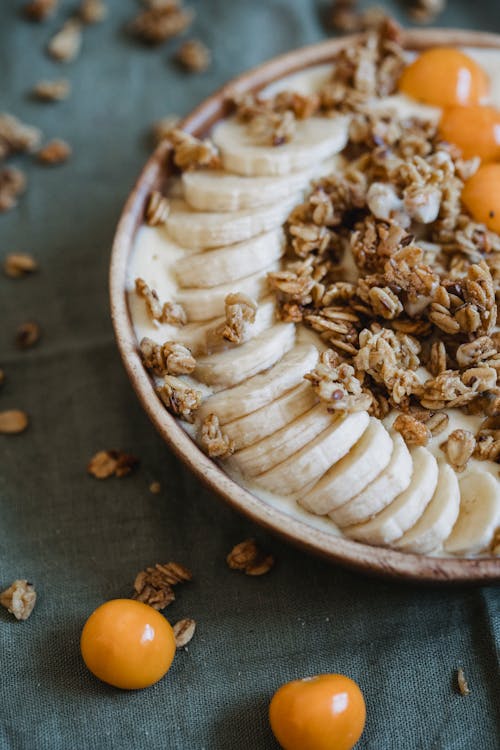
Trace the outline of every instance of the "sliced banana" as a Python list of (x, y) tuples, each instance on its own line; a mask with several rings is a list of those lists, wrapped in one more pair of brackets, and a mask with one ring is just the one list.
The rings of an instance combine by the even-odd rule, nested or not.
[(367, 428), (360, 439), (345, 457), (332, 466), (313, 488), (303, 497), (298, 501), (304, 508), (318, 515), (324, 515), (346, 503), (366, 487), (389, 463), (393, 447), (391, 437), (381, 422), (372, 418)]
[(224, 284), (205, 289), (181, 289), (177, 296), (177, 300), (185, 310), (189, 321), (205, 321), (225, 315), (225, 299), (229, 293), (241, 292), (257, 300), (265, 296), (268, 292), (267, 273), (277, 270), (280, 262), (275, 262), (258, 272), (228, 284)]
[(374, 545), (389, 545), (398, 539), (418, 521), (433, 496), (437, 484), (438, 474), (437, 461), (427, 449), (419, 447), (412, 452), (413, 466), (413, 475), (409, 487), (388, 506), (368, 522), (343, 529), (344, 533), (351, 538)]
[(279, 398), (254, 412), (224, 425), (224, 433), (233, 442), (235, 450), (238, 451), (262, 440), (271, 434), (276, 432), (313, 407), (317, 401), (316, 395), (308, 382), (304, 382)]
[(457, 519), (460, 502), (460, 491), (457, 477), (451, 466), (442, 463), (439, 467), (439, 478), (433, 497), (417, 523), (412, 527), (398, 540), (393, 544), (396, 548), (409, 552), (424, 554), (433, 552), (442, 546), (443, 541), (448, 537)]
[(341, 528), (366, 521), (381, 511), (409, 486), (412, 477), (413, 467), (411, 455), (401, 435), (395, 432), (392, 436), (393, 446), (390, 462), (384, 470), (367, 486), (356, 496), (340, 507), (330, 512), (331, 519)]
[(222, 392), (213, 395), (206, 399), (197, 412), (197, 416), (202, 420), (210, 414), (215, 412), (222, 425), (249, 414), (267, 405), (301, 383), (305, 375), (315, 367), (319, 356), (317, 348), (312, 344), (301, 344), (296, 346), (289, 352), (273, 367), (268, 371), (250, 378), (247, 382)]
[(260, 272), (272, 263), (280, 259), (285, 251), (284, 235), (280, 229), (256, 237), (244, 242), (201, 253), (187, 255), (175, 264), (175, 273), (181, 287), (189, 287), (204, 288), (233, 282), (241, 278)]
[(308, 445), (268, 471), (255, 478), (255, 483), (268, 490), (285, 496), (294, 494), (299, 492), (323, 475), (333, 464), (344, 456), (358, 440), (368, 425), (369, 418), (366, 412), (357, 412), (344, 417), (334, 418), (332, 424)]
[(349, 119), (343, 115), (332, 118), (312, 117), (298, 122), (292, 141), (279, 146), (261, 145), (258, 138), (252, 133), (246, 124), (242, 124), (233, 119), (224, 120), (215, 126), (211, 137), (220, 150), (223, 165), (225, 170), (241, 175), (254, 176), (263, 176), (284, 175), (306, 169), (311, 165), (324, 160), (341, 151), (347, 144)]
[(215, 248), (245, 241), (265, 232), (281, 227), (292, 209), (300, 200), (300, 195), (294, 195), (277, 202), (270, 203), (258, 209), (248, 209), (232, 212), (198, 212), (191, 209), (185, 201), (172, 199), (170, 212), (165, 226), (168, 234), (174, 241), (185, 248), (194, 249)]
[(295, 339), (295, 327), (293, 323), (278, 323), (258, 336), (234, 349), (226, 350), (197, 360), (194, 377), (204, 383), (213, 387), (228, 388), (244, 381), (262, 371), (271, 367), (287, 352), (293, 347)]
[(184, 172), (182, 178), (185, 200), (194, 209), (201, 211), (212, 211), (225, 212), (260, 207), (286, 198), (304, 189), (313, 178), (334, 172), (341, 168), (341, 157), (335, 157), (312, 167), (309, 164), (305, 170), (281, 177), (249, 177), (232, 174), (221, 170), (199, 170)]
[(471, 472), (460, 480), (460, 489), (461, 499), (458, 519), (450, 535), (444, 545), (446, 552), (453, 554), (461, 554), (472, 555), (483, 551), (489, 546), (500, 523), (500, 489), (498, 481), (491, 474), (484, 472)]
[(304, 447), (332, 423), (332, 417), (322, 404), (318, 404), (289, 424), (249, 447), (235, 453), (229, 461), (244, 475), (252, 477), (267, 471)]
[[(225, 317), (221, 317), (200, 323), (191, 323), (175, 331), (173, 339), (179, 341), (189, 348), (195, 356), (206, 355), (218, 351), (235, 347), (230, 342), (220, 336), (220, 327), (225, 323)], [(270, 297), (260, 301), (256, 313), (254, 322), (246, 325), (242, 337), (242, 342), (248, 341), (272, 326), (276, 318), (276, 301)]]

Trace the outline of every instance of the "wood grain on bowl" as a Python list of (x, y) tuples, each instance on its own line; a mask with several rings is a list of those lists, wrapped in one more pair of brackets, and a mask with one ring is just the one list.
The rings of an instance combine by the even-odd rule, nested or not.
[[(127, 269), (137, 229), (143, 220), (145, 203), (149, 193), (163, 185), (167, 176), (167, 144), (163, 141), (149, 159), (125, 205), (115, 236), (110, 267), (110, 291), (112, 319), (119, 349), (128, 375), (144, 409), (164, 440), (193, 473), (233, 507), (264, 527), (307, 550), (350, 568), (388, 577), (430, 582), (483, 582), (500, 580), (500, 560), (489, 558), (444, 558), (402, 553), (351, 541), (320, 530), (271, 506), (236, 483), (216, 464), (201, 451), (171, 414), (167, 412), (155, 393), (152, 381), (144, 368), (138, 352), (137, 343), (128, 309), (126, 287)], [(179, 126), (198, 136), (206, 134), (215, 123), (226, 114), (226, 100), (228, 96), (256, 90), (284, 76), (312, 66), (328, 63), (341, 47), (350, 44), (360, 37), (343, 37), (300, 49), (278, 57), (236, 78), (202, 103)], [(465, 46), (500, 49), (500, 35), (478, 32), (431, 29), (405, 32), (404, 43), (408, 49), (423, 49), (435, 46)]]

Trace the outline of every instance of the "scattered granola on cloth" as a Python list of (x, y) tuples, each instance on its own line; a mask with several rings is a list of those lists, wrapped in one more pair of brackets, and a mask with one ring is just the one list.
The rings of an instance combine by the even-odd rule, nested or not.
[(248, 539), (234, 546), (226, 558), (227, 565), (232, 569), (243, 572), (247, 575), (254, 576), (259, 576), (268, 573), (274, 565), (274, 557), (270, 554), (268, 554), (261, 550), (254, 539)]
[(35, 606), (37, 596), (34, 586), (25, 579), (18, 579), (13, 582), (10, 587), (0, 593), (0, 604), (4, 607), (19, 620), (25, 620), (29, 618)]
[(145, 603), (157, 610), (162, 610), (175, 600), (174, 586), (192, 580), (192, 574), (190, 570), (181, 564), (172, 561), (164, 564), (157, 563), (154, 567), (149, 567), (137, 574), (134, 583), (134, 593), (131, 598)]
[(126, 453), (118, 450), (102, 450), (95, 454), (90, 461), (87, 467), (87, 472), (97, 479), (105, 479), (114, 476), (119, 478), (127, 476), (136, 468), (139, 463), (139, 459), (131, 454)]

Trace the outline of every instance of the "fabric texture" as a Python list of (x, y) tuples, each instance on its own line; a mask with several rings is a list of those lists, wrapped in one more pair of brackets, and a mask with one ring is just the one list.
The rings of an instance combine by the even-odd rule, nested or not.
[[(325, 38), (320, 3), (304, 0), (190, 0), (198, 12), (192, 35), (203, 39), (215, 53), (211, 71), (190, 77), (171, 63), (178, 39), (154, 50), (140, 46), (123, 33), (123, 25), (139, 8), (135, 0), (109, 0), (108, 20), (85, 30), (82, 54), (73, 64), (56, 64), (43, 53), (48, 38), (75, 3), (62, 1), (60, 15), (44, 24), (30, 24), (19, 17), (20, 2), (3, 2), (0, 9), (0, 108), (41, 127), (47, 138), (62, 137), (73, 146), (73, 158), (64, 166), (43, 169), (27, 156), (13, 161), (26, 167), (30, 186), (17, 209), (0, 217), (0, 261), (9, 251), (33, 252), (40, 264), (40, 273), (19, 282), (0, 276), (0, 364), (7, 376), (0, 393), (0, 409), (23, 408), (32, 416), (26, 434), (0, 439), (0, 588), (23, 576), (35, 583), (39, 599), (31, 619), (22, 623), (0, 610), (0, 750), (270, 750), (277, 747), (267, 723), (269, 697), (284, 681), (321, 672), (343, 672), (358, 681), (367, 699), (368, 720), (359, 750), (496, 750), (500, 745), (500, 608), (498, 588), (462, 587), (435, 588), (370, 579), (330, 565), (267, 535), (231, 510), (197, 482), (164, 445), (142, 411), (123, 370), (114, 341), (108, 309), (107, 276), (111, 242), (120, 210), (148, 153), (145, 135), (151, 122), (171, 112), (184, 114), (222, 83), (247, 68), (284, 51)], [(149, 564), (176, 559), (194, 570), (194, 581), (184, 586), (166, 613), (171, 621), (193, 616), (199, 627), (187, 651), (179, 652), (167, 677), (147, 691), (121, 692), (98, 682), (86, 670), (79, 654), (79, 635), (87, 615), (104, 600), (129, 595), (135, 574)], [(253, 535), (276, 556), (276, 569), (261, 578), (248, 578), (226, 568), (225, 556), (234, 544)], [(98, 449), (120, 447), (141, 457), (141, 466), (131, 477), (98, 482), (86, 474), (86, 463)], [(450, 1), (440, 24), (500, 31), (497, 1), (471, 3)], [(68, 76), (74, 90), (67, 102), (39, 104), (27, 95), (38, 79)], [(12, 342), (16, 326), (31, 319), (40, 322), (44, 335), (37, 348), (19, 353)], [(453, 690), (454, 670), (463, 665), (472, 693), (464, 698)], [(152, 495), (147, 487), (153, 479), (161, 482), (162, 494)]]

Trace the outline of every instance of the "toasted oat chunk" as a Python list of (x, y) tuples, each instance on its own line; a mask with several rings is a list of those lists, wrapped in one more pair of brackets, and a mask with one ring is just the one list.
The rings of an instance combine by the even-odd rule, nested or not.
[(62, 27), (52, 38), (49, 42), (47, 49), (51, 57), (60, 62), (69, 62), (75, 59), (78, 55), (80, 51), (82, 42), (82, 27), (80, 21), (74, 18), (66, 21)]
[(344, 411), (349, 412), (366, 410), (370, 407), (372, 400), (372, 395), (364, 390), (360, 381), (356, 376), (354, 368), (350, 365), (340, 362), (338, 357), (331, 349), (321, 353), (319, 362), (316, 368), (305, 376), (311, 383), (320, 400), (324, 402), (330, 411)]
[(170, 341), (166, 342), (162, 345), (157, 344), (151, 339), (144, 337), (140, 343), (140, 350), (144, 365), (158, 375), (173, 375), (190, 374), (196, 368), (196, 361), (188, 348), (178, 342)]
[(254, 322), (258, 306), (254, 299), (240, 292), (236, 292), (226, 296), (225, 301), (225, 309), (226, 321), (222, 328), (221, 332), (222, 338), (239, 345), (243, 340), (244, 335), (247, 325)]
[(135, 281), (135, 287), (137, 294), (145, 300), (148, 312), (151, 318), (161, 323), (166, 323), (178, 326), (184, 325), (187, 321), (186, 313), (180, 304), (171, 302), (160, 303), (157, 292), (149, 287), (143, 279), (137, 278)]
[(24, 15), (31, 20), (40, 22), (43, 21), (52, 15), (58, 6), (58, 0), (33, 0), (24, 5), (23, 10)]
[(231, 569), (241, 571), (247, 575), (256, 576), (264, 575), (270, 571), (274, 565), (274, 557), (262, 551), (253, 539), (248, 539), (236, 545), (226, 557), (226, 562)]
[(140, 12), (130, 24), (129, 29), (131, 33), (145, 43), (155, 45), (160, 44), (168, 39), (178, 35), (187, 30), (194, 20), (195, 15), (194, 10), (182, 7), (180, 3), (175, 0), (169, 2), (157, 3), (152, 7), (147, 8)]
[(208, 47), (199, 40), (193, 39), (184, 42), (176, 53), (176, 58), (181, 65), (187, 70), (191, 72), (205, 72), (209, 67), (211, 63), (211, 53)]
[(448, 463), (459, 473), (464, 471), (475, 449), (476, 443), (474, 436), (469, 430), (458, 429), (453, 431), (445, 442), (441, 444), (441, 448), (445, 453)]
[(97, 452), (91, 459), (87, 467), (87, 472), (97, 479), (106, 479), (110, 477), (115, 476), (119, 478), (127, 476), (134, 470), (139, 463), (139, 459), (131, 454), (128, 454), (122, 451), (110, 449)]
[(9, 434), (13, 435), (24, 432), (28, 426), (29, 422), (28, 415), (23, 411), (15, 409), (0, 411), (0, 434), (8, 435)]
[(176, 166), (183, 171), (205, 168), (218, 168), (220, 165), (220, 159), (216, 148), (212, 142), (207, 139), (203, 141), (180, 129), (174, 128), (165, 136), (171, 142), (173, 150), (173, 160)]
[(10, 210), (16, 206), (18, 198), (25, 190), (27, 182), (25, 175), (21, 170), (13, 167), (5, 167), (0, 170), (0, 212), (4, 212)]
[(471, 692), (462, 667), (458, 667), (456, 675), (458, 692), (463, 696), (467, 696)]
[(37, 156), (39, 162), (45, 165), (50, 165), (48, 166), (57, 165), (63, 163), (70, 158), (72, 151), (70, 146), (64, 141), (60, 139), (53, 139), (46, 144), (43, 148), (38, 151)]
[(204, 420), (201, 427), (200, 438), (200, 442), (210, 457), (215, 458), (225, 458), (231, 455), (234, 451), (234, 443), (225, 435), (221, 429), (218, 418), (215, 414), (210, 414)]
[(19, 620), (25, 620), (29, 618), (35, 606), (37, 596), (34, 586), (25, 579), (18, 579), (13, 582), (9, 588), (0, 593), (0, 604), (4, 607)]
[(35, 151), (39, 144), (41, 139), (41, 131), (37, 128), (26, 124), (22, 122), (17, 118), (7, 113), (0, 113), (0, 159), (4, 158), (14, 153), (27, 152), (31, 152)]
[(162, 610), (175, 600), (174, 586), (192, 580), (192, 575), (191, 571), (181, 564), (174, 562), (170, 562), (163, 564), (156, 563), (154, 567), (149, 567), (137, 574), (134, 583), (134, 593), (131, 598), (145, 603), (157, 610)]
[(411, 0), (409, 12), (411, 17), (416, 21), (420, 23), (430, 23), (436, 19), (444, 10), (446, 6), (446, 0)]
[(146, 223), (150, 226), (155, 226), (164, 225), (168, 217), (170, 210), (170, 204), (167, 198), (158, 191), (152, 191), (149, 195), (147, 200), (145, 212)]
[(33, 89), (33, 95), (38, 99), (42, 101), (51, 102), (60, 101), (65, 99), (69, 96), (71, 89), (70, 82), (66, 79), (59, 79), (55, 80), (42, 80), (37, 83)]
[(431, 437), (431, 433), (427, 425), (408, 414), (399, 414), (393, 424), (393, 429), (400, 433), (408, 445), (413, 445), (422, 446), (426, 445)]
[(37, 271), (38, 270), (38, 266), (37, 262), (33, 256), (27, 253), (10, 253), (5, 258), (3, 266), (4, 273), (11, 278), (20, 278)]
[(149, 486), (149, 490), (152, 494), (156, 495), (160, 494), (161, 490), (161, 486), (160, 482), (155, 480), (151, 482)]
[(164, 384), (156, 389), (159, 396), (167, 408), (184, 420), (191, 423), (194, 419), (194, 413), (200, 406), (202, 399), (202, 392), (190, 386), (181, 379), (167, 374), (164, 378)]

